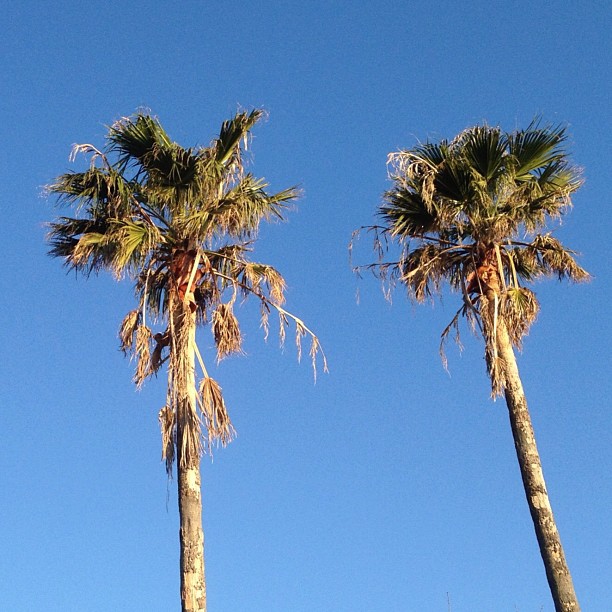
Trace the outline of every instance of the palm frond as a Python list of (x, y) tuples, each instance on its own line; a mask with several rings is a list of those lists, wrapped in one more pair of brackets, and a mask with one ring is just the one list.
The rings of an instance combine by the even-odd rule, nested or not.
[(199, 393), (199, 398), (203, 416), (204, 426), (206, 430), (208, 438), (208, 448), (211, 451), (215, 441), (219, 441), (224, 446), (230, 442), (235, 436), (235, 431), (228, 414), (223, 397), (221, 388), (215, 380), (207, 376), (200, 382)]
[(590, 279), (589, 273), (580, 266), (578, 264), (574, 258), (575, 252), (566, 248), (557, 240), (549, 234), (537, 235), (532, 242), (524, 249), (536, 260), (539, 274), (544, 276), (557, 275), (560, 280), (567, 278), (576, 282), (586, 281)]
[(506, 327), (513, 345), (520, 349), (522, 348), (522, 340), (537, 317), (539, 310), (539, 303), (534, 293), (527, 288), (521, 287), (510, 287), (504, 293), (501, 300), (500, 314), (504, 317)]
[(412, 191), (400, 187), (385, 193), (384, 203), (379, 210), (379, 214), (384, 223), (388, 225), (392, 236), (400, 238), (407, 236), (412, 236), (434, 232), (439, 226), (438, 218), (435, 212), (435, 207), (427, 205), (421, 195)]
[(92, 167), (84, 172), (70, 172), (59, 176), (54, 183), (47, 187), (48, 192), (57, 196), (60, 203), (76, 206), (77, 212), (86, 206), (88, 214), (95, 218), (121, 218), (131, 213), (134, 186), (129, 182), (118, 172), (111, 167), (103, 168)]
[(162, 437), (162, 458), (165, 462), (166, 467), (166, 471), (169, 477), (172, 475), (172, 468), (175, 459), (176, 439), (176, 427), (175, 412), (166, 404), (159, 412), (158, 416)]
[(223, 122), (218, 138), (214, 142), (215, 159), (218, 164), (224, 165), (230, 161), (236, 155), (239, 150), (240, 142), (245, 140), (249, 132), (252, 128), (265, 114), (263, 110), (259, 109), (255, 109), (249, 113), (243, 112), (237, 113), (233, 119)]
[(134, 336), (139, 325), (140, 321), (141, 312), (138, 308), (129, 312), (124, 319), (121, 324), (119, 332), (120, 344), (120, 351), (121, 349), (125, 356), (133, 350), (134, 342)]
[(507, 144), (505, 136), (498, 127), (477, 126), (464, 132), (460, 137), (462, 152), (465, 156), (469, 165), (474, 168), (477, 173), (484, 178), (487, 182), (496, 177), (503, 168), (502, 164), (505, 154)]
[(229, 355), (242, 352), (242, 337), (238, 320), (233, 311), (233, 301), (227, 303), (222, 303), (217, 306), (212, 314), (211, 327), (217, 349), (217, 361), (221, 360)]
[(172, 143), (169, 137), (157, 119), (148, 115), (137, 114), (130, 117), (123, 117), (110, 127), (107, 138), (108, 142), (108, 151), (116, 154), (118, 158), (118, 168), (122, 172), (131, 166), (140, 166), (142, 172), (165, 161), (170, 152)]
[(530, 125), (524, 130), (517, 131), (509, 136), (508, 141), (509, 152), (514, 162), (514, 173), (517, 180), (530, 180), (533, 172), (559, 160), (565, 156), (562, 145), (567, 138), (566, 128), (562, 126), (543, 125), (539, 119), (534, 119)]
[(184, 232), (190, 235), (198, 236), (205, 240), (222, 233), (249, 240), (255, 236), (262, 220), (269, 221), (273, 219), (284, 220), (283, 211), (286, 207), (286, 203), (297, 198), (299, 193), (295, 187), (273, 194), (268, 194), (265, 190), (267, 183), (261, 179), (255, 179), (251, 174), (247, 174), (235, 185), (220, 198), (201, 209), (193, 211), (180, 220)]

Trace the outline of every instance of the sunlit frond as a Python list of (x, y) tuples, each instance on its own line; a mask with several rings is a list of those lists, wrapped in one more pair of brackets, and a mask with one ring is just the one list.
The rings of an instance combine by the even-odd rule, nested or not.
[(219, 361), (224, 358), (232, 354), (242, 352), (242, 337), (238, 320), (233, 311), (233, 302), (222, 303), (217, 306), (212, 314), (211, 327), (217, 350), (217, 357)]
[(210, 377), (206, 377), (201, 380), (199, 391), (199, 398), (203, 416), (204, 426), (207, 433), (208, 441), (208, 448), (211, 449), (216, 441), (220, 442), (224, 446), (230, 442), (235, 436), (235, 431), (228, 414), (223, 397), (221, 388), (217, 382)]
[(539, 119), (535, 119), (525, 130), (521, 130), (509, 135), (508, 140), (508, 151), (512, 161), (512, 170), (517, 180), (529, 180), (533, 172), (566, 157), (562, 146), (567, 137), (566, 128), (562, 126), (543, 125)]
[(588, 272), (578, 265), (574, 258), (575, 252), (565, 248), (561, 243), (549, 234), (536, 236), (530, 245), (526, 246), (525, 250), (534, 257), (538, 267), (538, 271), (540, 275), (548, 276), (556, 274), (560, 281), (565, 278), (578, 282), (589, 280), (590, 276)]
[(222, 165), (228, 163), (239, 151), (239, 146), (241, 141), (245, 141), (249, 132), (252, 128), (265, 114), (261, 109), (255, 109), (249, 113), (243, 112), (238, 113), (233, 119), (223, 122), (221, 130), (213, 145), (216, 161)]
[(130, 353), (133, 349), (135, 333), (140, 321), (140, 310), (136, 309), (129, 312), (124, 319), (121, 324), (119, 332), (120, 344), (120, 348), (124, 354)]
[(130, 166), (140, 166), (141, 171), (146, 171), (150, 168), (167, 162), (172, 145), (171, 140), (157, 119), (148, 115), (138, 114), (133, 116), (121, 118), (110, 127), (107, 138), (109, 143), (108, 151), (117, 154), (118, 160), (118, 168), (123, 172)]
[(487, 126), (477, 126), (466, 131), (460, 136), (463, 152), (470, 167), (471, 167), (488, 182), (497, 176), (503, 168), (503, 160), (506, 150), (507, 143), (506, 138), (499, 128), (490, 128)]
[(512, 344), (520, 349), (522, 345), (522, 340), (535, 320), (539, 311), (539, 303), (534, 293), (529, 289), (522, 287), (517, 288), (511, 287), (506, 290), (501, 299), (501, 304), (500, 313), (504, 318), (506, 325)]

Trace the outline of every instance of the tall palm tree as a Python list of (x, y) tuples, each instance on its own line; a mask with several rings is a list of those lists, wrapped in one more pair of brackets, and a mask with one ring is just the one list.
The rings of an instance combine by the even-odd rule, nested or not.
[[(303, 322), (283, 308), (285, 283), (281, 274), (271, 266), (250, 261), (248, 256), (262, 220), (282, 219), (287, 204), (298, 196), (295, 187), (273, 194), (266, 192), (267, 184), (246, 171), (243, 156), (252, 126), (262, 117), (263, 111), (241, 112), (223, 124), (219, 134), (208, 147), (184, 148), (171, 140), (156, 118), (141, 113), (118, 121), (109, 128), (103, 151), (89, 144), (75, 145), (73, 152), (89, 155), (90, 167), (83, 172), (70, 172), (59, 176), (49, 189), (59, 203), (75, 208), (76, 217), (60, 217), (49, 225), (50, 255), (62, 258), (68, 267), (86, 275), (109, 269), (119, 279), (126, 276), (134, 280), (138, 307), (126, 316), (120, 328), (121, 349), (136, 358), (135, 382), (139, 386), (168, 362), (167, 400), (159, 415), (166, 468), (170, 476), (176, 462), (180, 524), (180, 561), (182, 610), (206, 610), (206, 599), (201, 512), (200, 457), (216, 443), (228, 444), (234, 433), (218, 383), (208, 373), (196, 342), (196, 326), (210, 324), (216, 345), (218, 359), (241, 351), (242, 335), (233, 308), (238, 297), (256, 297), (261, 309), (261, 320), (267, 336), (269, 314), (278, 312), (282, 341), (289, 323), (294, 322), (299, 353), (303, 336), (309, 336), (313, 367), (321, 347), (316, 337)], [(195, 371), (196, 358), (203, 372), (198, 381)]]
[[(549, 501), (533, 430), (513, 348), (521, 348), (521, 341), (538, 313), (538, 302), (534, 293), (524, 284), (543, 276), (556, 276), (577, 281), (588, 280), (589, 274), (576, 263), (573, 252), (565, 248), (545, 227), (549, 220), (558, 219), (571, 204), (571, 195), (581, 184), (579, 173), (570, 163), (564, 145), (567, 136), (565, 128), (542, 124), (537, 119), (525, 130), (506, 134), (497, 127), (478, 126), (465, 130), (453, 140), (422, 144), (388, 156), (393, 187), (386, 193), (378, 211), (382, 224), (368, 228), (374, 232), (379, 261), (367, 267), (381, 277), (388, 290), (398, 282), (406, 287), (411, 298), (421, 302), (440, 294), (445, 283), (462, 296), (462, 304), (442, 336), (441, 352), (444, 360), (443, 343), (454, 331), (458, 335), (460, 317), (465, 316), (484, 338), (486, 361), (492, 386), (492, 396), (505, 395), (524, 488), (556, 610), (577, 611), (579, 606)], [(401, 253), (397, 261), (385, 261), (388, 245), (397, 242)]]

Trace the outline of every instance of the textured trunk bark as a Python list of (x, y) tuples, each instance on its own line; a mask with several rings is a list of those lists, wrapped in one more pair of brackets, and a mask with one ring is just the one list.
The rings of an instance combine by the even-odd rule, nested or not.
[(175, 381), (182, 381), (176, 390), (177, 396), (176, 432), (177, 448), (176, 460), (178, 479), (178, 499), (180, 522), (179, 537), (180, 541), (181, 600), (183, 612), (206, 612), (206, 590), (204, 568), (204, 541), (202, 523), (202, 510), (199, 454), (185, 451), (190, 433), (185, 430), (194, 420), (190, 418), (196, 411), (195, 362), (195, 340), (196, 320), (188, 305), (181, 302), (174, 314), (174, 326), (177, 351), (180, 355), (177, 360), (178, 371), (174, 373)]
[(505, 397), (508, 409), (515, 446), (526, 496), (529, 507), (554, 604), (556, 612), (578, 612), (580, 608), (575, 592), (571, 575), (566, 560), (548, 496), (527, 403), (520, 378), (512, 345), (504, 321), (500, 319), (497, 326), (497, 348), (505, 381)]

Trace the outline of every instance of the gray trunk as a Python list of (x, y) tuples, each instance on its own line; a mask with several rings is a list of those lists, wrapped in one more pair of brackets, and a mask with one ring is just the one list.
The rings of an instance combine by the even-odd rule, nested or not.
[(177, 355), (171, 366), (175, 369), (172, 373), (176, 405), (176, 460), (178, 480), (178, 499), (180, 522), (179, 536), (180, 540), (181, 599), (183, 612), (206, 612), (206, 590), (204, 568), (204, 539), (203, 535), (200, 469), (200, 457), (198, 452), (193, 452), (193, 441), (199, 440), (200, 432), (194, 416), (196, 412), (195, 362), (195, 335), (196, 325), (195, 316), (186, 304), (180, 303), (173, 314), (174, 345)]
[(554, 604), (556, 612), (579, 612), (580, 608), (564, 553), (547, 492), (530, 416), (513, 349), (504, 321), (500, 319), (497, 326), (497, 349), (505, 387), (504, 391), (518, 460), (526, 496), (529, 507)]

